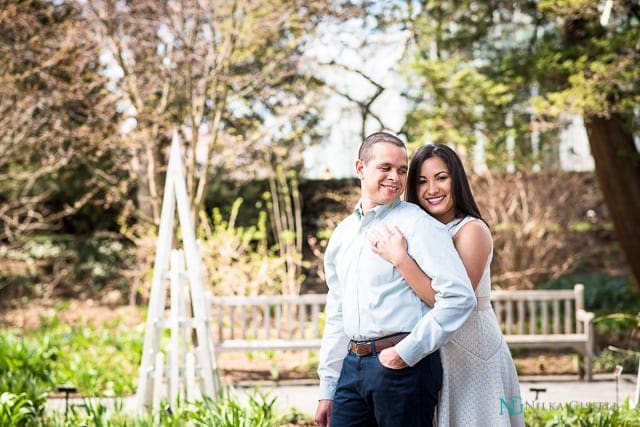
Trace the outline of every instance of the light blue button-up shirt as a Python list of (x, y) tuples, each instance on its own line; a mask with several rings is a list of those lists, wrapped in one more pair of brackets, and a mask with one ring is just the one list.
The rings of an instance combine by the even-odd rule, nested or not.
[[(333, 232), (324, 256), (324, 263), (327, 286), (326, 320), (320, 353), (318, 372), (320, 379), (320, 399), (333, 399), (349, 340), (369, 340), (401, 332), (410, 332), (409, 336), (396, 345), (397, 353), (410, 367), (447, 342), (465, 321), (475, 307), (476, 299), (464, 266), (444, 225), (415, 205), (396, 199), (392, 204), (379, 206), (363, 215), (359, 209), (342, 221)], [(433, 310), (422, 302), (394, 266), (372, 251), (367, 236), (368, 230), (385, 223), (391, 229), (397, 225), (407, 240), (408, 252), (432, 280), (431, 284), (436, 293), (436, 302)]]

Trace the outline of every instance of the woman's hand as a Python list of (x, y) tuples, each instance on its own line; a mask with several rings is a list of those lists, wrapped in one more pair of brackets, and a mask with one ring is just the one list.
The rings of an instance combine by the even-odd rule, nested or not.
[(400, 273), (419, 298), (432, 308), (435, 303), (435, 292), (431, 285), (431, 278), (424, 272), (413, 258), (408, 254), (407, 241), (401, 231), (396, 227), (391, 230), (383, 224), (378, 227), (371, 229), (367, 235), (371, 246), (371, 250), (392, 264)]
[(424, 272), (413, 258), (408, 254), (407, 241), (398, 227), (393, 227), (392, 231), (385, 225), (383, 224), (370, 230), (367, 235), (371, 246), (371, 250), (389, 262), (391, 262), (400, 273), (419, 298), (431, 307), (435, 305), (435, 292), (431, 285), (431, 278)]
[(368, 236), (372, 251), (382, 257), (386, 260), (397, 266), (402, 259), (407, 256), (407, 244), (404, 236), (396, 225), (391, 231), (385, 224), (383, 224), (369, 231)]

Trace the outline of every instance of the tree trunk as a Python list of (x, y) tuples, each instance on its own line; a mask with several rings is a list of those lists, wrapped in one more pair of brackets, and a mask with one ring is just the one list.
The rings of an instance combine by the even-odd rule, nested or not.
[(591, 149), (595, 162), (596, 175), (606, 204), (613, 223), (616, 235), (625, 254), (632, 274), (638, 287), (640, 288), (640, 228), (638, 224), (638, 215), (640, 211), (640, 156), (636, 150), (632, 134), (629, 131), (624, 118), (618, 115), (613, 115), (609, 118), (595, 117), (586, 117), (585, 122)]

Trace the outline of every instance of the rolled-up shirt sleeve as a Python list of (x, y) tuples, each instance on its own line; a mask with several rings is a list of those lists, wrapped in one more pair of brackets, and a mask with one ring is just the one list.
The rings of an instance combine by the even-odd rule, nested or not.
[[(458, 329), (462, 326), (476, 306), (476, 298), (465, 268), (454, 246), (451, 238), (446, 228), (442, 225), (433, 224), (418, 224), (408, 239), (409, 252), (427, 275), (432, 279), (431, 284), (436, 293), (436, 299), (434, 307), (419, 321), (407, 337), (395, 346), (399, 355), (408, 365), (412, 366), (429, 354), (435, 351), (450, 340)], [(435, 220), (429, 217), (427, 221)]]

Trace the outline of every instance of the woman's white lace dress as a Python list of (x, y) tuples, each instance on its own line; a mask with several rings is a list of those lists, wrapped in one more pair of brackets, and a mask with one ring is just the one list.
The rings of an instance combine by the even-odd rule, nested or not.
[[(476, 309), (450, 342), (441, 348), (441, 354), (443, 373), (443, 383), (437, 416), (439, 427), (471, 427), (524, 426), (522, 411), (519, 383), (514, 363), (500, 329), (490, 302), (491, 283), (490, 272), (491, 253), (480, 282), (475, 292), (478, 300)], [(478, 219), (467, 217), (448, 224), (452, 238), (465, 223)]]

